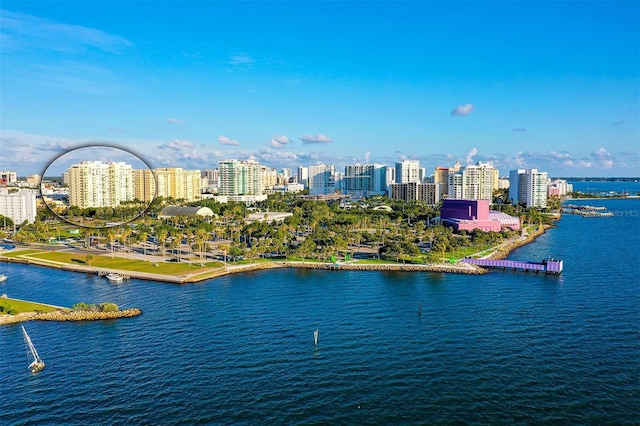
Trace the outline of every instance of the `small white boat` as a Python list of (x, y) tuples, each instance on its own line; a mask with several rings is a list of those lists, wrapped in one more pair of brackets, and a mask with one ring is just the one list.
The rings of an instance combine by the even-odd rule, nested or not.
[(107, 275), (106, 273), (106, 277), (109, 281), (116, 282), (121, 282), (124, 280), (124, 276), (121, 275), (116, 273), (108, 273)]
[(43, 360), (39, 356), (31, 340), (24, 327), (22, 325), (23, 336), (28, 349), (27, 353), (29, 358), (29, 359), (33, 361), (29, 364), (28, 368), (31, 373), (36, 373), (41, 371), (45, 368), (45, 364)]
[(8, 276), (4, 274), (0, 274), (0, 282), (3, 282), (7, 280)]

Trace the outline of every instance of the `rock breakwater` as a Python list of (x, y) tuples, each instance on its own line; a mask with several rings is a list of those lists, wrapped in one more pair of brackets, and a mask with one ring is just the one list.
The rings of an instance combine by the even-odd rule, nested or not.
[(132, 308), (113, 312), (102, 312), (80, 311), (59, 311), (44, 313), (35, 313), (29, 318), (30, 320), (51, 321), (81, 321), (104, 320), (133, 317), (140, 315), (142, 311), (136, 308)]
[(426, 265), (414, 264), (363, 264), (341, 263), (336, 264), (322, 263), (313, 263), (291, 262), (283, 264), (284, 266), (294, 268), (334, 270), (378, 271), (420, 272), (440, 272), (477, 275), (487, 273), (484, 269), (476, 267), (472, 265), (438, 264), (430, 264)]

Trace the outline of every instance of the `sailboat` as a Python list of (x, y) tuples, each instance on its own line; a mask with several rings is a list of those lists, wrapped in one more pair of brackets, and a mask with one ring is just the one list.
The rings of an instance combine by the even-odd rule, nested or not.
[(23, 325), (22, 329), (25, 342), (28, 348), (28, 356), (30, 360), (33, 359), (33, 361), (29, 364), (28, 368), (31, 373), (36, 373), (41, 371), (45, 368), (45, 364), (43, 360), (39, 356), (31, 340)]

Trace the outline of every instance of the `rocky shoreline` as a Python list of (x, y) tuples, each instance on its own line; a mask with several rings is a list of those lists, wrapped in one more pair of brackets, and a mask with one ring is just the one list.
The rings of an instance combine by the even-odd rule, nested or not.
[(285, 263), (284, 267), (311, 269), (336, 270), (373, 271), (388, 271), (411, 272), (440, 272), (477, 275), (487, 273), (487, 271), (474, 265), (434, 264), (365, 264), (343, 263), (328, 264), (326, 263), (308, 263), (296, 262), (294, 263)]
[(57, 311), (45, 313), (36, 313), (30, 318), (31, 320), (48, 321), (83, 321), (104, 320), (135, 317), (142, 314), (142, 310), (135, 308), (128, 309), (112, 312), (71, 311)]

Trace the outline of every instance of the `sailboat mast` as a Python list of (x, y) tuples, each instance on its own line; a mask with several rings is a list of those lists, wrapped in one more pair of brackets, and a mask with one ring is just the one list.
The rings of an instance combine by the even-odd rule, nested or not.
[(39, 362), (40, 358), (31, 340), (24, 327), (22, 325), (22, 329), (25, 341), (35, 360)]

